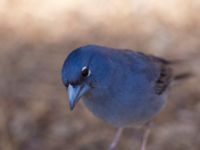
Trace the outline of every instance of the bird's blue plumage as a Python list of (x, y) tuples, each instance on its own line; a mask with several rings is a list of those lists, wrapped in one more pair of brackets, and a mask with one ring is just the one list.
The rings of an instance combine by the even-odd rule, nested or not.
[[(161, 109), (164, 106), (166, 97), (161, 91), (159, 95), (156, 91), (157, 82), (161, 74), (162, 63), (155, 57), (142, 54), (143, 53), (134, 52), (130, 50), (121, 50), (110, 48), (94, 45), (89, 45), (87, 46), (81, 47), (73, 51), (67, 58), (63, 66), (62, 73), (62, 79), (66, 86), (70, 84), (74, 86), (87, 84), (91, 87), (82, 97), (83, 101), (86, 106), (94, 115), (115, 126), (123, 127), (146, 123), (148, 121), (152, 119)], [(81, 75), (81, 70), (85, 65), (91, 72), (90, 76), (84, 79)], [(163, 87), (159, 86), (158, 90)]]

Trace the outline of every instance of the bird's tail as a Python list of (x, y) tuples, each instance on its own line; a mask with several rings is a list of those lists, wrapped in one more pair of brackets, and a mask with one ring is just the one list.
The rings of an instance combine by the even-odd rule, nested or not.
[(183, 80), (188, 79), (194, 76), (194, 74), (189, 72), (185, 72), (185, 73), (178, 74), (174, 76), (174, 80)]
[(173, 72), (174, 76), (173, 74), (173, 79), (174, 81), (178, 81), (187, 80), (193, 78), (195, 75), (194, 71), (190, 65), (191, 65), (191, 59), (190, 61), (186, 60), (172, 60), (174, 61), (170, 61), (166, 64), (168, 65), (172, 68)]

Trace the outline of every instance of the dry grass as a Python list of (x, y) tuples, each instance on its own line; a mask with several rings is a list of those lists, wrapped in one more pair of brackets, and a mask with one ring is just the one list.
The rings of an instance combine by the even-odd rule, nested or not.
[[(60, 78), (60, 71), (64, 60), (67, 54), (76, 47), (90, 43), (100, 44), (120, 48), (126, 48), (138, 50), (171, 59), (186, 59), (187, 61), (176, 68), (177, 73), (183, 70), (193, 71), (196, 75), (191, 79), (176, 84), (171, 88), (168, 104), (163, 112), (157, 117), (155, 126), (153, 129), (149, 143), (149, 150), (199, 150), (200, 146), (200, 90), (199, 86), (200, 80), (199, 76), (200, 52), (200, 19), (199, 15), (200, 4), (198, 0), (169, 0), (166, 2), (159, 0), (144, 1), (128, 0), (125, 2), (121, 0), (113, 1), (84, 1), (79, 0), (75, 1), (46, 1), (32, 0), (28, 1), (22, 0), (14, 0), (10, 1), (2, 0), (0, 4), (0, 74), (1, 78), (0, 87), (0, 149), (5, 150), (52, 150), (56, 149), (63, 150), (101, 150), (107, 148), (114, 134), (114, 129), (93, 117), (82, 105), (77, 106), (73, 113), (69, 112), (67, 97)], [(140, 141), (141, 131), (134, 131), (131, 129), (127, 129), (124, 134), (118, 149), (138, 149)]]

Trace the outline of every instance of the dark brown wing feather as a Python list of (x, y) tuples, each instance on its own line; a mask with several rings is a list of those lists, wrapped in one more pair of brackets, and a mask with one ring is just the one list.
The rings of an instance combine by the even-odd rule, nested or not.
[(155, 57), (153, 57), (154, 61), (154, 62), (158, 64), (160, 68), (160, 73), (158, 78), (155, 83), (155, 93), (159, 95), (161, 95), (168, 87), (172, 79), (172, 68), (168, 65), (171, 63), (163, 59)]

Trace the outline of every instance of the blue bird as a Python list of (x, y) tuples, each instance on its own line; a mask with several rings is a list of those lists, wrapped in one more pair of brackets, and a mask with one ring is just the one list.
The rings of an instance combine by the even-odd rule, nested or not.
[[(68, 91), (70, 109), (73, 110), (76, 104), (82, 99), (85, 105), (95, 116), (114, 126), (119, 128), (115, 137), (109, 149), (115, 149), (121, 135), (123, 128), (127, 127), (142, 126), (150, 122), (161, 110), (165, 104), (167, 99), (167, 90), (173, 78), (172, 71), (168, 61), (154, 56), (148, 55), (130, 50), (124, 50), (94, 45), (88, 45), (76, 49), (70, 53), (64, 63), (62, 70), (62, 80)], [(146, 130), (142, 144), (141, 149), (145, 150), (148, 135), (150, 130)]]

